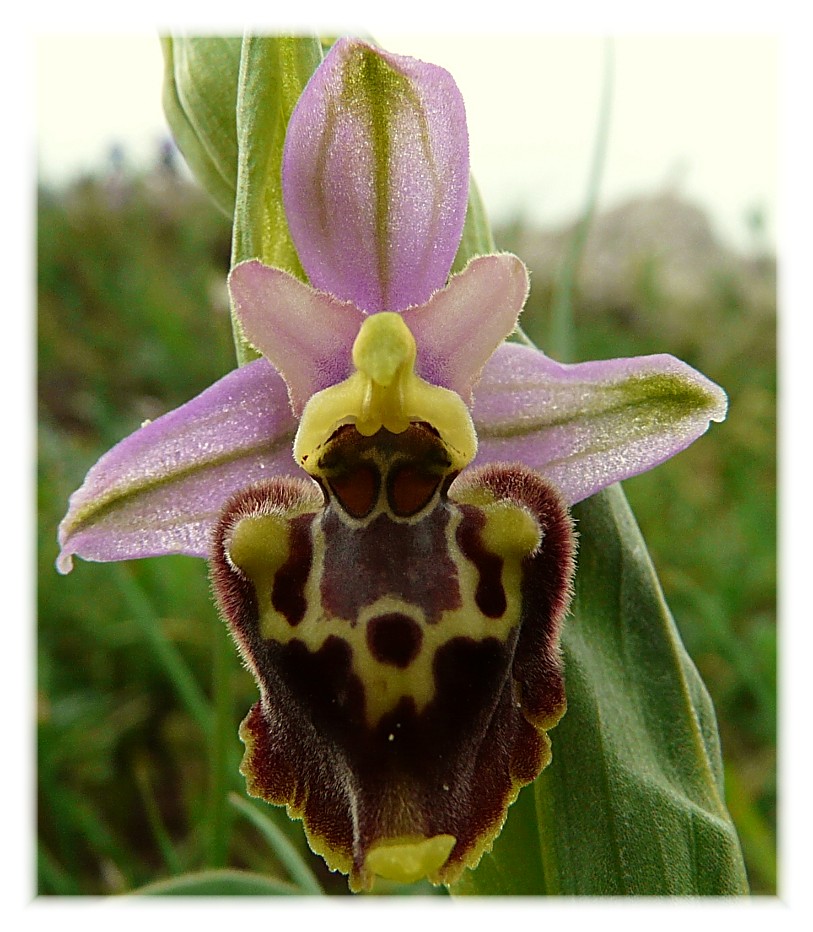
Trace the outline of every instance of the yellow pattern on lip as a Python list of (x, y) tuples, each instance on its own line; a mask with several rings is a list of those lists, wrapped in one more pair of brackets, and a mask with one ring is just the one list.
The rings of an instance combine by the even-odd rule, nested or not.
[(365, 860), (365, 867), (371, 872), (387, 879), (408, 883), (412, 883), (425, 877), (431, 877), (443, 867), (456, 842), (456, 838), (448, 834), (442, 834), (427, 838), (406, 838), (390, 839), (371, 848)]
[[(459, 551), (454, 538), (462, 517), (459, 507), (452, 503), (453, 519), (447, 531), (446, 545), (453, 559), (461, 586), (462, 603), (458, 608), (444, 611), (437, 624), (428, 624), (419, 606), (390, 593), (365, 606), (353, 624), (332, 617), (322, 604), (320, 591), (325, 540), (317, 525), (313, 533), (315, 569), (310, 571), (305, 589), (307, 607), (301, 620), (293, 627), (271, 602), (275, 574), (288, 556), (290, 545), (288, 526), (275, 514), (242, 518), (231, 531), (226, 552), (228, 561), (252, 581), (257, 600), (260, 633), (264, 639), (283, 645), (297, 639), (315, 654), (329, 638), (341, 637), (351, 648), (353, 672), (365, 686), (365, 717), (371, 729), (396, 708), (401, 698), (409, 697), (419, 713), (435, 698), (434, 663), (438, 650), (454, 638), (493, 639), (505, 643), (521, 620), (521, 560), (534, 552), (540, 540), (539, 526), (530, 514), (518, 506), (505, 503), (493, 503), (481, 509), (486, 517), (482, 538), (504, 546), (491, 552), (505, 560), (499, 578), (508, 602), (499, 618), (484, 618), (474, 603), (479, 571)], [(421, 627), (421, 650), (405, 668), (400, 669), (376, 658), (368, 641), (368, 626), (373, 618), (396, 613), (412, 618)]]
[(369, 316), (364, 322), (354, 343), (352, 357), (356, 371), (344, 381), (314, 394), (305, 407), (294, 444), (294, 457), (307, 472), (317, 450), (344, 424), (353, 424), (362, 436), (372, 436), (383, 428), (395, 434), (403, 433), (414, 421), (428, 423), (438, 432), (450, 456), (452, 469), (458, 472), (473, 460), (477, 449), (476, 434), (466, 405), (455, 392), (429, 383), (415, 374), (416, 348), (415, 339), (400, 315), (392, 311)]

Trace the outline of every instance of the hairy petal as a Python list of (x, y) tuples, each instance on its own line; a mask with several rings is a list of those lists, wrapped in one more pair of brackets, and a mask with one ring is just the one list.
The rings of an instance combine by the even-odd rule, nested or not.
[(275, 366), (286, 381), (293, 410), (299, 416), (310, 397), (318, 391), (346, 379), (352, 372), (351, 350), (365, 315), (351, 303), (341, 301), (328, 294), (316, 291), (284, 271), (252, 260), (236, 265), (229, 275), (229, 287), (236, 314), (245, 338)]
[(473, 417), (480, 444), (475, 464), (521, 461), (537, 470), (557, 486), (571, 505), (616, 482), (654, 467), (687, 447), (707, 430), (710, 421), (721, 421), (726, 417), (727, 397), (721, 388), (678, 359), (666, 354), (561, 365), (536, 350), (506, 343), (491, 357), (475, 390)]
[(95, 561), (110, 561), (176, 553), (209, 557), (211, 534), (225, 501), (236, 491), (271, 474), (294, 474), (298, 472), (290, 452), (296, 424), (288, 404), (284, 382), (264, 358), (227, 375), (191, 401), (139, 429), (104, 455), (90, 470), (81, 488), (71, 496), (69, 510), (59, 527), (60, 554), (57, 565), (62, 573), (70, 572), (73, 554)]
[(287, 218), (299, 258), (314, 287), (353, 302), (364, 311), (398, 310), (425, 302), (445, 282), (462, 235), (468, 192), (468, 141), (464, 104), (454, 80), (444, 69), (406, 57), (389, 54), (356, 40), (341, 40), (336, 43), (303, 92), (288, 126), (283, 161), (283, 191)]
[(470, 404), (473, 386), (494, 350), (513, 330), (528, 294), (529, 284), (527, 270), (521, 260), (510, 254), (497, 254), (474, 258), (462, 272), (452, 277), (446, 287), (433, 295), (425, 305), (404, 311), (402, 316), (413, 334), (419, 348), (416, 370), (420, 376), (429, 382), (453, 390)]

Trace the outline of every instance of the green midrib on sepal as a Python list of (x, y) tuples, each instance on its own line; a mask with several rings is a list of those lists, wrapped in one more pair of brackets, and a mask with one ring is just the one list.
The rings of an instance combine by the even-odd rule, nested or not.
[[(374, 191), (376, 227), (376, 241), (380, 278), (384, 284), (390, 280), (387, 245), (390, 237), (389, 204), (391, 193), (390, 182), (394, 121), (397, 117), (394, 102), (400, 97), (409, 95), (409, 83), (394, 71), (376, 53), (361, 47), (344, 72), (344, 83), (338, 107), (356, 113), (368, 130), (373, 149)], [(336, 108), (332, 108), (325, 136), (328, 140), (332, 136), (337, 117)]]
[(383, 305), (388, 306), (388, 291), (391, 278), (390, 249), (393, 233), (391, 219), (391, 202), (395, 194), (392, 183), (393, 164), (398, 142), (398, 123), (406, 121), (405, 112), (412, 111), (420, 126), (418, 137), (422, 151), (422, 163), (430, 170), (437, 190), (438, 181), (430, 142), (429, 125), (420, 99), (408, 78), (397, 71), (373, 49), (361, 46), (356, 49), (343, 74), (342, 94), (329, 111), (324, 139), (328, 142), (334, 135), (334, 129), (339, 111), (353, 113), (367, 130), (372, 144), (373, 159), (375, 231), (379, 278), (383, 288)]
[(286, 433), (269, 442), (260, 443), (218, 456), (214, 456), (207, 460), (204, 466), (193, 464), (183, 468), (177, 468), (168, 476), (151, 476), (138, 483), (126, 488), (116, 486), (89, 502), (74, 514), (70, 523), (64, 526), (63, 530), (67, 540), (84, 527), (102, 520), (108, 515), (140, 496), (163, 487), (169, 489), (174, 484), (190, 477), (201, 471), (260, 454), (274, 456), (291, 447), (294, 433)]
[[(541, 429), (565, 426), (577, 423), (586, 424), (597, 418), (620, 418), (626, 414), (638, 435), (654, 434), (662, 431), (665, 424), (677, 425), (684, 421), (704, 416), (715, 420), (720, 400), (693, 381), (678, 374), (664, 373), (646, 373), (628, 376), (624, 381), (603, 387), (599, 393), (594, 385), (584, 384), (585, 392), (601, 402), (560, 416), (553, 415), (542, 407), (538, 417), (523, 416), (515, 422), (478, 424), (478, 434), (484, 438), (521, 436)], [(520, 385), (512, 382), (512, 391), (533, 390), (538, 384)], [(579, 383), (570, 383), (567, 391), (574, 395), (579, 394)], [(591, 445), (591, 451), (599, 451), (605, 447)], [(611, 442), (604, 445), (611, 450), (615, 444)]]

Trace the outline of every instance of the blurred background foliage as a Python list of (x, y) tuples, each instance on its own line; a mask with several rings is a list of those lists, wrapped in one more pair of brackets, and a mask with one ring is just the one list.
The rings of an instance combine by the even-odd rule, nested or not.
[[(149, 170), (130, 170), (125, 153), (116, 150), (105, 169), (57, 188), (40, 185), (37, 210), (38, 390), (38, 892), (63, 895), (123, 893), (183, 872), (226, 867), (278, 878), (280, 888), (248, 892), (298, 892), (285, 840), (326, 893), (347, 893), (346, 882), (308, 852), (301, 829), (280, 811), (255, 802), (256, 820), (233, 794), (244, 797), (237, 726), (256, 698), (256, 688), (233, 650), (212, 603), (204, 563), (180, 556), (99, 567), (79, 561), (68, 578), (55, 573), (56, 529), (69, 497), (99, 455), (143, 422), (183, 403), (235, 366), (225, 282), (230, 250), (230, 224), (176, 166), (174, 149), (166, 147)], [(575, 353), (578, 360), (670, 351), (726, 387), (731, 401), (729, 419), (667, 465), (624, 483), (683, 637), (715, 701), (721, 731), (729, 806), (741, 838), (753, 892), (776, 893), (776, 321), (775, 260), (763, 241), (759, 211), (746, 218), (754, 242), (747, 256), (733, 253), (717, 240), (706, 216), (672, 190), (599, 212), (590, 230), (574, 287)], [(542, 232), (519, 219), (495, 232), (498, 246), (521, 255), (532, 270), (532, 292), (522, 321), (540, 347), (549, 346), (550, 317), (573, 228)], [(431, 887), (380, 884), (377, 893), (430, 893)], [(276, 826), (278, 843), (267, 841)]]

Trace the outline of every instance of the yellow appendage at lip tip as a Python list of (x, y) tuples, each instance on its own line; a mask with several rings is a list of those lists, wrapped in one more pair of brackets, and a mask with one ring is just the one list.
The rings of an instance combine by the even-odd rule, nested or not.
[(421, 838), (416, 840), (404, 839), (394, 839), (376, 845), (371, 848), (365, 860), (365, 867), (372, 873), (387, 879), (407, 883), (412, 883), (435, 874), (446, 862), (456, 842), (456, 838), (452, 835), (442, 834), (427, 838)]
[(362, 436), (372, 436), (382, 428), (396, 434), (403, 433), (413, 422), (426, 422), (436, 429), (448, 450), (453, 469), (461, 469), (474, 459), (477, 448), (476, 434), (466, 405), (455, 392), (430, 384), (414, 372), (417, 351), (414, 337), (400, 315), (393, 312), (381, 312), (365, 319), (353, 346), (352, 359), (356, 370), (348, 379), (313, 395), (305, 407), (294, 444), (294, 458), (307, 470), (315, 452), (343, 424), (353, 424)]

